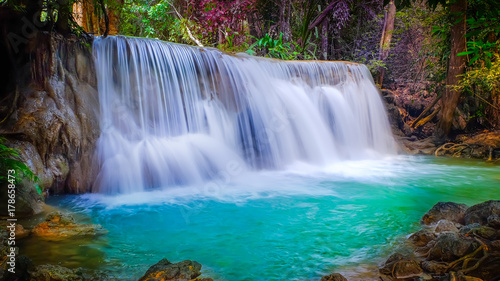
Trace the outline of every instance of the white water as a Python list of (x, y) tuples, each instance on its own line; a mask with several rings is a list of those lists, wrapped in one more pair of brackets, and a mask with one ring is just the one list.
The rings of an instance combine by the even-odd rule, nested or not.
[(98, 157), (101, 167), (95, 186), (103, 193), (132, 193), (158, 187), (200, 184), (220, 175), (235, 175), (244, 171), (264, 169), (284, 169), (301, 163), (321, 167), (349, 160), (372, 159), (395, 153), (395, 146), (383, 105), (368, 69), (363, 65), (340, 62), (289, 62), (238, 55), (228, 55), (214, 49), (192, 47), (148, 39), (128, 38), (119, 36), (95, 39), (94, 46), (101, 112), (101, 135), (98, 141)]

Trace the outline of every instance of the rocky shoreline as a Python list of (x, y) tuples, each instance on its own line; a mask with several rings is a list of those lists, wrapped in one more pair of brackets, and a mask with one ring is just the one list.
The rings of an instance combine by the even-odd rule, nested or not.
[[(406, 244), (391, 255), (379, 268), (377, 280), (387, 281), (392, 280), (400, 280), (409, 281), (416, 280), (443, 281), (500, 281), (500, 201), (491, 200), (470, 207), (452, 202), (439, 202), (421, 218), (421, 229), (409, 236)], [(347, 279), (339, 274), (332, 274), (322, 278), (321, 281), (346, 281)]]
[[(500, 281), (500, 200), (491, 200), (469, 207), (465, 205), (451, 202), (440, 202), (433, 206), (421, 219), (421, 229), (409, 236), (405, 244), (400, 247), (380, 266), (375, 279), (385, 281), (393, 280), (466, 281)], [(7, 273), (7, 258), (0, 261), (0, 280), (89, 281), (120, 280), (107, 273), (82, 268), (70, 269), (57, 265), (47, 264), (35, 266), (30, 258), (21, 255), (17, 257), (16, 274)], [(60, 212), (49, 213), (45, 220), (29, 230), (18, 224), (15, 230), (18, 240), (32, 235), (55, 241), (86, 236), (96, 237), (108, 233), (99, 225), (77, 224), (71, 216)], [(186, 281), (190, 280), (203, 281), (214, 281), (210, 278), (200, 277), (202, 265), (195, 261), (187, 260), (175, 263), (162, 259), (146, 271), (139, 281)], [(7, 256), (8, 251), (6, 227), (2, 227), (0, 250), (3, 256)], [(321, 281), (346, 281), (349, 280), (337, 272), (321, 278)]]

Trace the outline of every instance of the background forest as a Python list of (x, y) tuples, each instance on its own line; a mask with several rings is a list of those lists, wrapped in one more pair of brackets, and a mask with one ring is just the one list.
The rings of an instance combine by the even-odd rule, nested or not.
[[(498, 50), (500, 35), (500, 3), (496, 0), (431, 0), (427, 1), (339, 0), (330, 1), (322, 0), (213, 0), (116, 0), (49, 0), (41, 1), (11, 0), (1, 4), (30, 17), (40, 17), (46, 30), (83, 35), (122, 35), (155, 38), (172, 42), (217, 48), (232, 52), (245, 52), (252, 55), (291, 60), (345, 60), (366, 64), (380, 87), (392, 96), (399, 108), (397, 114), (404, 124), (400, 126), (406, 134), (434, 135), (438, 141), (446, 138), (450, 133), (466, 133), (500, 126), (500, 101), (497, 90), (500, 83), (500, 66)], [(437, 130), (425, 123), (437, 122)]]

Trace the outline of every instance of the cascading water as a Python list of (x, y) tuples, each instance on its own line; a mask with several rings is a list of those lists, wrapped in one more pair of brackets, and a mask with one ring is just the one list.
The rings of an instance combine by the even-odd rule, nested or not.
[(382, 102), (368, 70), (364, 65), (341, 62), (283, 61), (251, 57), (243, 54), (229, 55), (214, 49), (192, 47), (148, 39), (130, 38), (120, 36), (95, 39), (94, 45), (101, 112), (101, 135), (98, 142), (98, 155), (101, 168), (96, 184), (101, 193), (125, 193), (145, 190), (149, 188), (201, 183), (234, 165), (242, 169), (281, 169), (298, 162), (321, 166), (340, 161), (360, 159), (395, 153), (395, 147)]

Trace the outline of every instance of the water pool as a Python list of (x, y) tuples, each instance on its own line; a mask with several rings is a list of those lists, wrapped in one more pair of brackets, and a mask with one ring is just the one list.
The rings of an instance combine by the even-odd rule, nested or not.
[(176, 262), (187, 259), (196, 260), (203, 265), (203, 275), (218, 280), (318, 280), (323, 275), (333, 271), (354, 272), (359, 265), (376, 265), (409, 233), (417, 229), (420, 217), (438, 201), (454, 201), (470, 205), (492, 199), (500, 199), (500, 166), (476, 161), (426, 157), (399, 156), (382, 160), (344, 162), (321, 169), (306, 165), (297, 165), (284, 171), (224, 175), (202, 186), (190, 186), (123, 195), (108, 195), (92, 194), (48, 198), (49, 204), (71, 211), (82, 222), (100, 224), (110, 232), (106, 235), (96, 239), (50, 242), (25, 243), (20, 250), (33, 258), (36, 264), (55, 263), (70, 267), (80, 266), (105, 269), (122, 280), (137, 280), (149, 267), (163, 258)]

